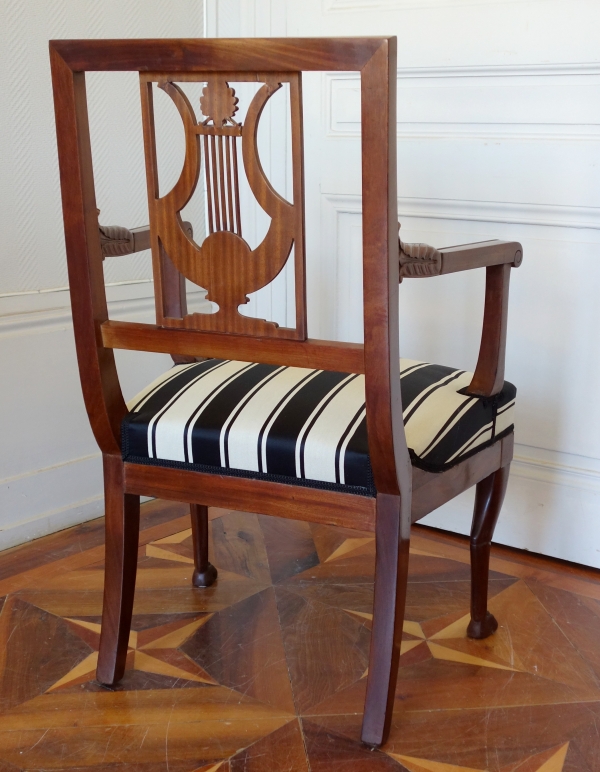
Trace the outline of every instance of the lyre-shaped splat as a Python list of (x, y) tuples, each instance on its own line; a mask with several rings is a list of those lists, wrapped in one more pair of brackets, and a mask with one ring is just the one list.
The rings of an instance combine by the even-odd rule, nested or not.
[[(163, 292), (157, 291), (158, 324), (224, 332), (302, 339), (306, 338), (306, 322), (303, 229), (303, 199), (300, 107), (300, 75), (287, 73), (252, 77), (263, 84), (250, 103), (243, 126), (233, 118), (238, 109), (235, 92), (224, 78), (211, 75), (178, 76), (178, 80), (206, 81), (199, 105), (205, 120), (200, 122), (184, 92), (166, 76), (141, 74), (142, 97), (155, 284), (160, 291), (166, 274), (174, 268), (182, 275), (207, 290), (207, 297), (219, 306), (214, 314), (193, 314), (178, 318), (167, 315)], [(264, 174), (257, 153), (257, 129), (261, 114), (267, 101), (284, 83), (289, 81), (292, 110), (292, 141), (294, 200), (291, 204), (276, 192)], [(161, 197), (158, 190), (152, 96), (153, 81), (170, 97), (178, 111), (184, 126), (186, 154), (181, 175), (171, 191)], [(296, 293), (296, 329), (280, 328), (274, 323), (241, 315), (237, 308), (249, 301), (247, 295), (269, 284), (283, 268), (290, 254), (294, 245)], [(271, 219), (266, 236), (254, 251), (242, 237), (237, 140), (241, 143), (243, 166), (252, 194)], [(206, 179), (209, 234), (200, 246), (183, 231), (180, 213), (193, 195), (199, 180), (202, 161)], [(247, 74), (228, 79), (250, 80)]]

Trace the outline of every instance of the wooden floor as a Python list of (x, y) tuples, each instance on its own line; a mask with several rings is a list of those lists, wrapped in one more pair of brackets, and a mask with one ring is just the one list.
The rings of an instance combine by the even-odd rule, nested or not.
[(365, 688), (371, 618), (374, 542), (370, 534), (212, 509), (212, 556), (220, 571), (217, 585), (205, 591), (191, 588), (191, 526), (184, 506), (153, 502), (144, 506), (136, 601), (127, 675), (118, 690), (112, 692), (94, 683), (103, 581), (102, 521), (96, 521), (0, 554), (0, 772), (55, 770), (110, 772), (367, 772), (402, 770), (413, 772), (598, 772), (600, 768), (600, 574), (495, 548), (489, 605), (501, 624), (496, 636), (477, 643), (465, 638), (469, 593), (466, 541), (420, 528), (413, 528), (408, 605), (394, 724), (389, 743), (382, 752), (369, 752), (358, 741)]

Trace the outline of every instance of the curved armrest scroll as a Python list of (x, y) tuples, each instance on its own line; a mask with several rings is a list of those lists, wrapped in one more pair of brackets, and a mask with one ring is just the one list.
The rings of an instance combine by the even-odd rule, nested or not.
[(399, 254), (400, 278), (422, 278), (495, 265), (509, 264), (513, 267), (518, 267), (522, 261), (522, 246), (517, 242), (508, 242), (496, 240), (475, 243), (437, 249), (426, 244), (406, 244), (399, 239)]

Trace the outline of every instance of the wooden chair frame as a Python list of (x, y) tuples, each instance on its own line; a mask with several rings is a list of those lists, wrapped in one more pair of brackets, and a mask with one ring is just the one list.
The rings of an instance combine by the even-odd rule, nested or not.
[[(140, 495), (192, 502), (196, 571), (207, 569), (206, 507), (216, 506), (375, 531), (377, 556), (372, 640), (362, 738), (371, 747), (386, 742), (392, 716), (404, 612), (411, 524), (475, 483), (477, 487), (472, 543), (472, 637), (491, 635), (496, 623), (487, 610), (487, 582), (490, 541), (503, 498), (512, 454), (512, 434), (443, 473), (435, 474), (411, 467), (403, 426), (399, 372), (398, 286), (403, 276), (435, 275), (482, 266), (487, 268), (486, 299), (481, 348), (470, 392), (483, 395), (497, 394), (503, 383), (509, 273), (520, 262), (521, 248), (517, 243), (492, 242), (442, 250), (399, 244), (397, 226), (396, 151), (396, 37), (380, 38), (311, 39), (51, 41), (50, 45), (67, 255), (76, 346), (84, 398), (92, 428), (103, 455), (106, 510), (106, 572), (104, 607), (97, 679), (109, 685), (123, 677), (132, 612), (136, 570)], [(364, 345), (318, 340), (265, 337), (109, 321), (102, 269), (103, 256), (148, 248), (148, 231), (122, 235), (121, 246), (111, 250), (114, 233), (99, 231), (94, 185), (86, 99), (85, 72), (102, 70), (177, 73), (360, 71), (362, 107)], [(113, 351), (117, 348), (168, 353), (187, 361), (194, 357), (218, 357), (364, 374), (370, 457), (377, 494), (375, 498), (266, 481), (122, 462), (120, 427), (127, 410), (118, 380)], [(177, 289), (170, 295), (175, 305), (184, 303)]]

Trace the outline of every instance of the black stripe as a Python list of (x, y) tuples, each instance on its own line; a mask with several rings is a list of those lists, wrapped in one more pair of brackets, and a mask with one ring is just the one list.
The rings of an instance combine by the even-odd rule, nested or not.
[(489, 421), (479, 432), (472, 437), (468, 444), (461, 446), (461, 451), (458, 456), (459, 458), (468, 452), (469, 448), (481, 437), (481, 435), (489, 431), (491, 432), (491, 438), (495, 437), (494, 436), (494, 431), (495, 427), (493, 422), (490, 425)]
[[(414, 400), (410, 402), (405, 403), (409, 409), (403, 414), (403, 420), (405, 425), (423, 403), (434, 393), (441, 388), (445, 387), (454, 380), (464, 374), (464, 371), (453, 371), (454, 375), (451, 377), (446, 376), (446, 378), (438, 383), (432, 388), (429, 388), (433, 385), (430, 383), (423, 382), (423, 387), (419, 393), (426, 392), (422, 394), (421, 398), (417, 400), (416, 404), (413, 404)], [(425, 390), (430, 389), (429, 392)]]
[(279, 370), (281, 366), (261, 364), (256, 364), (250, 369), (246, 370), (237, 378), (227, 384), (213, 399), (209, 408), (199, 415), (190, 429), (191, 435), (192, 458), (194, 463), (213, 465), (217, 467), (221, 465), (220, 440), (222, 429), (227, 420), (250, 391), (265, 378), (274, 372)]
[[(444, 465), (453, 454), (480, 432), (483, 427), (493, 421), (494, 414), (489, 403), (486, 405), (484, 400), (473, 399), (472, 403), (455, 424), (446, 433), (441, 439), (437, 439), (445, 427), (441, 428), (434, 439), (425, 450), (419, 456), (429, 463)], [(445, 425), (447, 428), (448, 420)]]
[(184, 428), (183, 437), (184, 456), (186, 462), (190, 462), (188, 451), (188, 439), (189, 427), (196, 419), (200, 413), (203, 406), (209, 402), (214, 395), (228, 383), (237, 378), (249, 369), (255, 366), (253, 363), (249, 363), (248, 365), (235, 373), (231, 375), (215, 387), (200, 403), (187, 421)]
[(287, 391), (284, 397), (282, 397), (270, 413), (259, 431), (257, 443), (257, 454), (259, 471), (267, 473), (268, 469), (263, 469), (263, 461), (261, 448), (265, 430), (273, 416), (277, 413), (281, 405), (285, 404), (286, 400), (288, 400), (290, 393), (301, 390), (308, 379), (311, 379), (317, 371), (311, 370), (308, 374)]
[(153, 416), (154, 420), (152, 427), (151, 441), (152, 455), (153, 457), (157, 457), (156, 448), (156, 428), (160, 419), (169, 408), (176, 404), (183, 394), (187, 392), (193, 385), (214, 369), (218, 369), (224, 365), (228, 360), (225, 360), (201, 373), (201, 374), (189, 381), (187, 385), (181, 389), (179, 393), (175, 392), (173, 396), (177, 397), (171, 402), (168, 398), (163, 404), (163, 408)]
[(355, 422), (359, 416), (365, 409), (365, 404), (363, 403), (359, 409), (348, 423), (348, 424), (338, 443), (335, 454), (335, 471), (336, 483), (340, 483), (339, 462), (341, 450), (343, 444), (346, 438), (353, 427)]
[(424, 367), (425, 366), (431, 366), (424, 363), (419, 363), (400, 371), (401, 378), (403, 378), (409, 374), (416, 370)]
[(307, 382), (302, 389), (293, 396), (272, 425), (267, 437), (266, 448), (267, 469), (270, 473), (292, 477), (296, 476), (295, 453), (297, 439), (302, 428), (318, 404), (343, 380), (348, 377), (348, 373), (339, 373), (328, 371), (323, 371)]
[(307, 438), (314, 425), (323, 412), (337, 394), (350, 383), (358, 377), (358, 375), (354, 375), (344, 382), (340, 383), (335, 389), (334, 388), (313, 417), (308, 427), (302, 437), (300, 448), (300, 477), (305, 479), (304, 456), (304, 451)]
[[(228, 423), (224, 438), (225, 467), (230, 468), (229, 460), (228, 439), (231, 428), (236, 419), (247, 404), (247, 399), (242, 399), (230, 420), (228, 418)], [(251, 398), (253, 398), (261, 389), (281, 372), (288, 368), (281, 367), (265, 378), (258, 388), (253, 392)]]
[(366, 415), (358, 426), (346, 448), (344, 459), (344, 476), (347, 484), (365, 485), (367, 487), (372, 484), (372, 473), (369, 455), (367, 425)]

